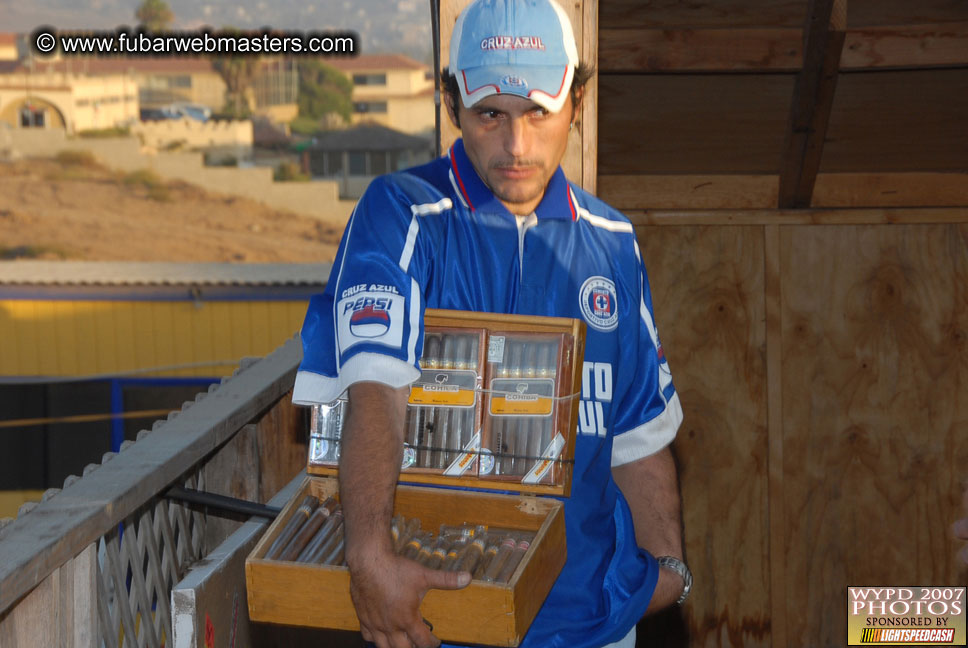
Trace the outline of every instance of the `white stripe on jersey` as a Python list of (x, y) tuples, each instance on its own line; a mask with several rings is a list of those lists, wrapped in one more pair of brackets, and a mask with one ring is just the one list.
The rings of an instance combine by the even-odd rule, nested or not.
[(405, 243), (399, 262), (399, 266), (402, 271), (406, 273), (414, 251), (415, 243), (419, 230), (418, 215), (414, 213), (409, 227)]
[[(647, 328), (654, 347), (658, 353), (659, 345), (660, 345), (655, 325), (651, 314), (644, 300), (644, 286), (645, 278), (640, 274), (640, 314)], [(672, 377), (669, 368), (667, 360), (663, 359), (658, 361), (658, 371), (659, 391), (660, 395), (664, 401), (667, 400), (664, 393), (666, 389), (672, 381)]]
[(418, 217), (433, 214), (438, 214), (453, 208), (453, 202), (448, 198), (444, 198), (437, 202), (415, 205), (411, 205), (412, 219), (408, 231), (404, 247), (399, 262), (399, 266), (404, 272), (408, 272), (408, 267), (412, 257), (419, 228)]
[(430, 214), (439, 214), (454, 207), (450, 198), (443, 198), (435, 203), (430, 203), (415, 205), (411, 205), (411, 211), (413, 215), (418, 215), (422, 216)]
[(651, 455), (665, 447), (675, 438), (676, 432), (682, 421), (683, 415), (678, 395), (674, 394), (660, 414), (651, 420), (635, 428), (615, 435), (612, 448), (611, 465), (613, 467), (625, 464)]
[[(333, 303), (333, 319), (334, 325), (333, 330), (334, 342), (334, 347), (336, 355), (336, 367), (338, 372), (342, 368), (340, 346), (338, 336), (338, 327), (334, 324), (338, 321), (337, 306), (339, 300), (334, 298)], [(360, 202), (357, 202), (352, 212), (348, 223), (345, 237), (347, 244), (352, 233), (353, 226), (355, 219), (355, 215)], [(341, 278), (345, 263), (346, 258), (344, 253), (336, 279), (336, 286), (339, 287)]]
[(421, 296), (420, 287), (415, 278), (411, 278), (410, 305), (410, 311), (409, 315), (410, 323), (410, 338), (408, 342), (408, 363), (413, 366), (416, 361), (416, 348), (417, 340), (420, 329), (420, 318), (421, 306), (420, 302)]
[(573, 191), (569, 188), (572, 201), (576, 208), (579, 219), (587, 220), (591, 225), (615, 232), (620, 232), (635, 233), (631, 223), (620, 221), (613, 221), (603, 217), (592, 214), (588, 209), (579, 206), (577, 200)]

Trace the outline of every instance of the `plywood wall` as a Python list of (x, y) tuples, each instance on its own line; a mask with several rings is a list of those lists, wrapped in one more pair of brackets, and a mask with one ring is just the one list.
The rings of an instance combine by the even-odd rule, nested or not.
[[(763, 646), (842, 645), (846, 635), (846, 586), (861, 584), (964, 585), (968, 571), (956, 561), (957, 544), (949, 527), (959, 515), (962, 481), (968, 477), (968, 224), (842, 225), (639, 225), (637, 231), (654, 293), (657, 322), (686, 414), (675, 446), (681, 465), (687, 555), (696, 577), (694, 595), (682, 610), (690, 633), (686, 646)], [(662, 627), (651, 640), (663, 642)]]

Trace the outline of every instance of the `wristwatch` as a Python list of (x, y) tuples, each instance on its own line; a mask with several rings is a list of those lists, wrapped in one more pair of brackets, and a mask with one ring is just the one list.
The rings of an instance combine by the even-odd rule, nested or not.
[(684, 585), (683, 590), (679, 598), (677, 599), (676, 604), (682, 604), (687, 598), (691, 590), (693, 579), (692, 575), (686, 564), (678, 558), (671, 556), (661, 556), (656, 558), (660, 567), (666, 567), (677, 573), (683, 580)]

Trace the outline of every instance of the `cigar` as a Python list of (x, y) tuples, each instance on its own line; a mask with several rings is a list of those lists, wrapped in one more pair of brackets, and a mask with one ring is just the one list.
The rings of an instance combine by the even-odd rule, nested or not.
[(514, 538), (510, 536), (503, 540), (494, 557), (490, 562), (485, 570), (483, 577), (483, 581), (494, 582), (502, 571), (504, 566), (517, 544)]
[(430, 534), (426, 532), (415, 536), (409, 540), (403, 549), (401, 555), (406, 558), (415, 559), (419, 554), (421, 548), (425, 543), (429, 541)]
[(498, 582), (508, 582), (530, 546), (529, 542), (525, 540), (521, 540), (516, 545), (495, 579)]
[(527, 422), (527, 451), (526, 453), (529, 458), (523, 462), (521, 474), (525, 474), (535, 464), (540, 461), (539, 457), (544, 448), (541, 445), (542, 432), (541, 427), (542, 422), (539, 420), (531, 420)]
[(469, 337), (469, 344), (467, 352), (467, 368), (471, 370), (477, 371), (479, 366), (479, 338), (476, 334)]
[(341, 508), (332, 513), (309, 544), (299, 555), (296, 560), (299, 562), (308, 562), (315, 563), (319, 562), (329, 548), (330, 542), (335, 530), (343, 524), (343, 514)]
[(525, 349), (524, 358), (525, 358), (521, 373), (525, 377), (532, 378), (538, 376), (538, 363), (539, 351), (544, 345), (539, 342), (530, 342), (524, 343)]
[(503, 419), (495, 416), (491, 418), (491, 439), (490, 441), (491, 449), (495, 456), (495, 474), (500, 475), (504, 473), (504, 468), (505, 464), (503, 455), (507, 450)]
[(423, 368), (430, 369), (438, 368), (439, 364), (440, 348), (440, 339), (438, 335), (434, 334), (426, 334), (423, 353), (420, 363)]
[(498, 552), (500, 546), (496, 543), (492, 543), (487, 546), (483, 556), (473, 574), (473, 578), (479, 580), (483, 578), (485, 571)]
[(524, 344), (519, 341), (510, 342), (511, 349), (509, 353), (510, 359), (508, 369), (508, 377), (513, 378), (522, 376), (523, 349)]
[(453, 413), (451, 408), (437, 407), (435, 414), (435, 421), (437, 425), (434, 437), (435, 441), (435, 449), (433, 455), (433, 463), (432, 467), (439, 468), (444, 468), (447, 457), (445, 450), (449, 445), (449, 438), (451, 435), (451, 418)]
[(427, 567), (434, 569), (438, 569), (444, 564), (444, 560), (447, 556), (447, 550), (450, 549), (450, 540), (441, 535), (434, 544), (434, 548), (430, 555), (430, 559), (427, 563)]
[(408, 414), (407, 435), (407, 442), (411, 447), (421, 445), (422, 439), (421, 428), (423, 424), (424, 416), (424, 408), (417, 406), (410, 406)]
[(280, 534), (272, 544), (264, 556), (268, 559), (276, 559), (281, 552), (295, 535), (319, 504), (318, 500), (315, 496), (307, 495), (301, 504), (285, 526)]
[(485, 540), (484, 535), (480, 535), (467, 545), (458, 558), (453, 568), (454, 571), (466, 571), (473, 574), (478, 565), (483, 557)]
[(318, 562), (325, 565), (339, 565), (343, 560), (345, 544), (344, 539), (344, 525), (340, 524), (336, 529), (333, 536), (332, 547), (325, 553), (323, 558)]
[(329, 516), (328, 510), (324, 507), (319, 507), (313, 511), (308, 520), (305, 522), (280, 554), (278, 559), (285, 561), (292, 561), (296, 559), (306, 547)]
[(420, 520), (417, 518), (412, 518), (406, 521), (406, 523), (401, 525), (401, 530), (399, 538), (394, 544), (394, 553), (399, 554), (408, 542), (420, 529)]
[(468, 543), (467, 539), (460, 538), (451, 545), (441, 566), (440, 569), (447, 571), (451, 570), (453, 565), (456, 561), (459, 554)]

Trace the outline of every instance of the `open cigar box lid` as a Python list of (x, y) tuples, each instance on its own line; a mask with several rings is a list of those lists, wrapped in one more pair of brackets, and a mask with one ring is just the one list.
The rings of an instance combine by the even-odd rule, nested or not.
[[(424, 340), (420, 377), (412, 386), (404, 426), (405, 441), (399, 482), (427, 484), (562, 496), (570, 495), (585, 341), (585, 324), (579, 319), (427, 309), (424, 318)], [(312, 475), (337, 475), (342, 429), (350, 405), (345, 396), (334, 403), (313, 406), (307, 472)]]

